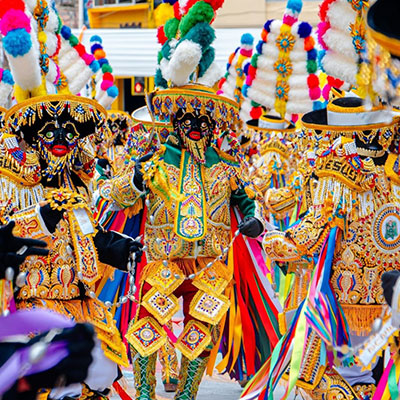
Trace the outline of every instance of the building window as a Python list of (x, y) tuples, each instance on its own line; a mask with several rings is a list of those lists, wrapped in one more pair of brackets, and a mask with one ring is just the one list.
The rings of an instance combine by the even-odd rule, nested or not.
[(95, 0), (94, 2), (94, 6), (98, 6), (115, 5), (121, 5), (132, 4), (145, 3), (148, 1), (146, 0)]

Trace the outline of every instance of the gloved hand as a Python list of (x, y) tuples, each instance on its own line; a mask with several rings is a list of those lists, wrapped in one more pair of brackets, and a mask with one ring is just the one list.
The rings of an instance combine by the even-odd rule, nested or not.
[(133, 180), (134, 184), (138, 190), (143, 191), (143, 174), (141, 170), (142, 170), (142, 164), (148, 161), (153, 157), (154, 154), (155, 153), (151, 152), (140, 158), (137, 161), (135, 165), (134, 177)]
[(99, 230), (94, 238), (94, 243), (97, 250), (100, 262), (110, 265), (122, 271), (127, 271), (127, 265), (130, 254), (135, 252), (137, 261), (140, 262), (142, 255), (143, 244), (134, 240), (133, 239), (112, 231), (103, 231)]
[(262, 234), (264, 229), (262, 224), (257, 218), (246, 216), (241, 222), (238, 227), (239, 230), (242, 234), (251, 238), (256, 238)]
[[(91, 353), (94, 346), (94, 330), (92, 326), (88, 324), (78, 324), (72, 328), (65, 329), (50, 342), (60, 341), (67, 342), (67, 348), (69, 355), (56, 365), (50, 369), (46, 371), (31, 375), (26, 377), (26, 381), (29, 383), (30, 389), (36, 391), (41, 388), (52, 388), (56, 386), (66, 386), (73, 383), (83, 382), (87, 376), (89, 367), (93, 360)], [(30, 344), (38, 341), (43, 335), (32, 339)]]
[(393, 290), (398, 278), (400, 277), (400, 271), (394, 270), (390, 271), (387, 271), (383, 273), (381, 277), (382, 283), (381, 283), (383, 290), (383, 292), (385, 299), (389, 306), (393, 305), (392, 304)]
[(56, 229), (56, 227), (60, 220), (62, 219), (64, 212), (63, 210), (56, 210), (51, 208), (50, 204), (47, 204), (40, 207), (40, 213), (42, 218), (45, 223), (47, 228), (50, 233), (54, 233)]
[(12, 231), (15, 225), (13, 220), (6, 225), (0, 227), (0, 279), (4, 279), (6, 268), (11, 267), (14, 271), (14, 276), (18, 276), (19, 265), (23, 263), (26, 257), (33, 255), (45, 256), (48, 255), (48, 250), (46, 249), (47, 243), (40, 240), (30, 239), (17, 237), (13, 235)]

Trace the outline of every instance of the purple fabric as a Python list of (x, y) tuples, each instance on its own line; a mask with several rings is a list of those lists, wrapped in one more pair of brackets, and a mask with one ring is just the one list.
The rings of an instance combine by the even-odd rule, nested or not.
[(51, 311), (42, 309), (33, 309), (20, 310), (5, 317), (0, 317), (0, 340), (6, 337), (16, 335), (25, 335), (34, 332), (45, 332), (55, 328), (61, 328), (61, 329), (73, 327), (75, 323), (66, 317)]
[[(46, 332), (56, 328), (61, 329), (74, 327), (75, 323), (71, 320), (50, 310), (34, 309), (29, 310), (21, 310), (4, 317), (0, 317), (0, 341), (7, 337), (17, 335), (26, 335), (33, 332), (38, 333)], [(0, 395), (6, 391), (21, 377), (22, 369), (28, 364), (30, 347), (26, 347), (15, 352), (0, 369)], [(28, 370), (23, 372), (23, 376), (29, 375), (47, 370), (55, 366), (68, 355), (67, 344), (61, 340), (60, 342), (50, 343), (43, 358), (38, 363), (29, 366)]]
[[(12, 387), (16, 380), (21, 377), (22, 368), (28, 363), (29, 358), (30, 346), (15, 352), (9, 360), (4, 364), (0, 370), (0, 395), (2, 394)], [(58, 342), (50, 343), (44, 356), (39, 362), (31, 366), (23, 375), (25, 376), (48, 370), (56, 365), (68, 355), (68, 351), (66, 347), (66, 343), (62, 341)]]

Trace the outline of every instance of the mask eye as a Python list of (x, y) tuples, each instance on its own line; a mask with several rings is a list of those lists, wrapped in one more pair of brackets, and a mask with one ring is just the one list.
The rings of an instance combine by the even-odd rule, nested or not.
[(45, 133), (46, 140), (47, 139), (53, 139), (54, 137), (54, 133), (53, 131), (49, 131)]
[(201, 128), (203, 129), (207, 129), (208, 127), (207, 123), (203, 121), (201, 124)]
[(68, 140), (72, 140), (74, 137), (73, 133), (69, 132), (67, 132), (66, 137)]
[(186, 119), (184, 123), (186, 124), (184, 125), (189, 125), (187, 126), (191, 125), (191, 120), (190, 119)]

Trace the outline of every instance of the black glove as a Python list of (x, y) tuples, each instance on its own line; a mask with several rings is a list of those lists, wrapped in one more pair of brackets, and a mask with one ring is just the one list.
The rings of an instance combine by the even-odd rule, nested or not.
[(122, 271), (127, 271), (127, 265), (130, 254), (135, 252), (137, 261), (140, 262), (142, 255), (143, 244), (132, 239), (121, 235), (112, 231), (103, 231), (99, 230), (94, 238), (94, 243), (97, 250), (100, 262), (110, 265)]
[(393, 290), (398, 278), (400, 277), (400, 271), (394, 270), (390, 271), (388, 271), (383, 273), (381, 277), (382, 282), (381, 283), (383, 290), (383, 292), (385, 299), (389, 306), (391, 306), (393, 294)]
[[(25, 377), (31, 389), (36, 391), (41, 388), (52, 388), (56, 386), (66, 386), (70, 384), (83, 382), (86, 378), (88, 373), (88, 369), (93, 360), (91, 353), (94, 346), (94, 330), (92, 326), (88, 324), (78, 324), (74, 327), (65, 329), (59, 335), (55, 336), (52, 342), (63, 341), (67, 342), (68, 356), (55, 366), (49, 370)], [(37, 338), (33, 338), (30, 344), (39, 340), (44, 335), (41, 335)]]
[(0, 227), (0, 279), (5, 279), (5, 270), (9, 267), (13, 268), (15, 277), (17, 276), (19, 269), (19, 265), (22, 264), (27, 256), (34, 255), (44, 256), (48, 255), (48, 250), (46, 249), (47, 243), (43, 241), (39, 240), (16, 237), (12, 233), (15, 223), (13, 220), (6, 225)]
[(46, 225), (46, 226), (50, 233), (54, 233), (57, 225), (62, 218), (64, 213), (64, 210), (55, 210), (51, 208), (50, 204), (43, 205), (45, 206), (40, 207), (40, 214)]
[(137, 161), (135, 165), (134, 177), (133, 180), (134, 184), (138, 190), (143, 191), (143, 174), (141, 170), (142, 170), (142, 163), (146, 162), (152, 158), (154, 153), (152, 152), (151, 152), (140, 158)]
[(238, 227), (239, 230), (242, 234), (251, 238), (256, 238), (262, 234), (264, 229), (262, 224), (257, 218), (246, 216), (241, 222)]

